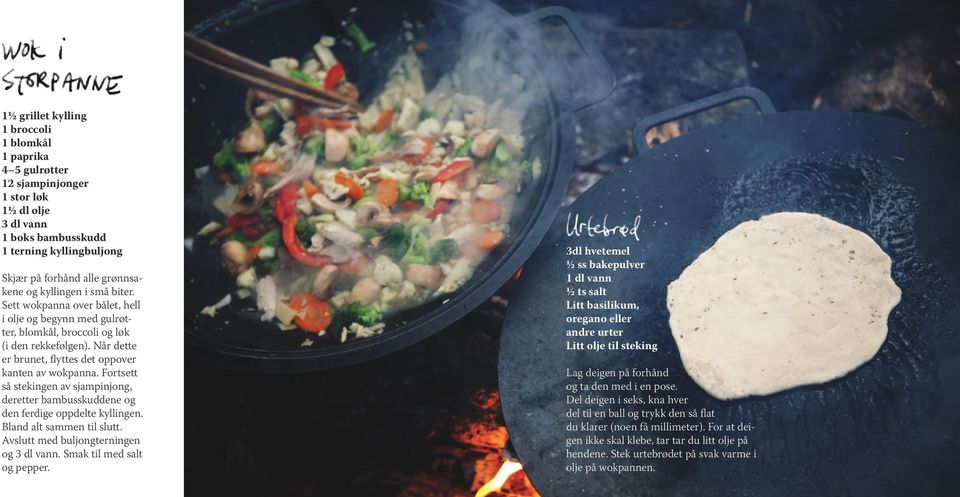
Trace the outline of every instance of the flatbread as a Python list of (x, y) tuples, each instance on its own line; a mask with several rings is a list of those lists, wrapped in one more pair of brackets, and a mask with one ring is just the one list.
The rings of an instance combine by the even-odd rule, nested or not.
[(717, 399), (731, 399), (770, 394), (803, 385), (819, 384), (844, 376), (872, 358), (886, 339), (888, 315), (900, 300), (901, 292), (891, 277), (891, 259), (867, 234), (819, 215), (799, 212), (782, 212), (742, 223), (720, 237), (714, 245), (697, 257), (667, 289), (668, 320), (685, 369), (696, 383)]

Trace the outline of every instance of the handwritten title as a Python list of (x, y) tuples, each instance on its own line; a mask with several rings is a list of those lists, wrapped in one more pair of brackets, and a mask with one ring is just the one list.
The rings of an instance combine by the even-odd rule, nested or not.
[[(121, 92), (119, 84), (124, 75), (79, 74), (72, 72), (61, 73), (57, 71), (31, 70), (20, 72), (15, 68), (10, 68), (3, 73), (2, 79), (3, 91), (7, 92), (14, 91), (21, 96), (29, 92), (42, 91), (71, 93), (75, 92), (102, 93), (108, 95), (117, 95)], [(4, 63), (31, 62), (43, 62), (49, 55), (33, 40), (16, 42), (12, 44), (0, 43)], [(62, 38), (56, 53), (57, 60), (64, 60), (64, 43), (67, 38)]]
[(579, 214), (568, 213), (566, 223), (566, 233), (568, 237), (579, 236), (593, 237), (598, 236), (606, 237), (613, 236), (620, 236), (625, 238), (631, 235), (636, 241), (640, 241), (639, 236), (639, 229), (641, 222), (641, 216), (637, 215), (634, 219), (632, 225), (628, 224), (608, 225), (608, 216), (605, 214), (600, 222), (595, 222), (593, 216), (589, 216), (586, 221), (581, 221)]

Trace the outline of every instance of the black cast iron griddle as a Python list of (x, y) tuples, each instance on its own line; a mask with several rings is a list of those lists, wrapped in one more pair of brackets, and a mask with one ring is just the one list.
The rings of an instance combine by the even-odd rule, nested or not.
[[(830, 112), (791, 112), (762, 115), (699, 129), (646, 152), (607, 176), (559, 216), (547, 239), (529, 260), (512, 296), (501, 341), (500, 382), (503, 408), (511, 439), (534, 485), (545, 497), (602, 496), (946, 496), (960, 488), (960, 252), (960, 147), (953, 138), (908, 122), (873, 115)], [(797, 388), (769, 396), (721, 402), (707, 395), (685, 374), (669, 329), (665, 298), (667, 284), (722, 234), (741, 222), (779, 211), (815, 212), (870, 234), (893, 259), (893, 278), (904, 293), (890, 317), (888, 338), (875, 358), (846, 376), (822, 385)], [(564, 426), (573, 419), (564, 417), (566, 369), (620, 369), (626, 367), (670, 368), (670, 379), (643, 382), (674, 381), (692, 408), (714, 409), (717, 423), (753, 423), (749, 449), (757, 449), (758, 460), (622, 461), (618, 463), (653, 463), (656, 472), (570, 474), (566, 471), (565, 436)], [(565, 324), (567, 243), (595, 248), (632, 246), (632, 260), (647, 262), (645, 269), (617, 275), (609, 297), (640, 304), (625, 332), (627, 339), (658, 343), (659, 352), (585, 352), (565, 350)], [(640, 242), (598, 238), (567, 239), (564, 226), (568, 212), (609, 217), (610, 225), (629, 221), (641, 214)], [(585, 448), (606, 452), (619, 446), (599, 445)]]

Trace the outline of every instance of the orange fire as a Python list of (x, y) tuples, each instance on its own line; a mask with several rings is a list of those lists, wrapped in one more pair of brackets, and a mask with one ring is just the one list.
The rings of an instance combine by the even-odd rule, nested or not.
[(495, 475), (490, 481), (485, 484), (476, 492), (475, 497), (485, 497), (492, 493), (500, 490), (506, 482), (510, 476), (522, 469), (522, 465), (518, 462), (507, 459), (504, 462)]

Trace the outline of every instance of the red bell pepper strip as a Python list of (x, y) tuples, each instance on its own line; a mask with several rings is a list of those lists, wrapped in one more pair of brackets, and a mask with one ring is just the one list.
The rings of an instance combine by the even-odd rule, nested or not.
[(327, 72), (324, 81), (324, 89), (327, 91), (331, 91), (335, 90), (338, 83), (344, 79), (345, 75), (345, 71), (343, 66), (341, 63), (337, 63), (330, 68)]
[(240, 232), (243, 237), (249, 240), (254, 240), (258, 239), (263, 236), (267, 232), (264, 228), (258, 225), (250, 225), (239, 228)]
[(448, 199), (438, 199), (435, 204), (434, 208), (426, 214), (426, 218), (433, 219), (439, 215), (446, 212), (449, 208), (453, 201)]
[(328, 129), (335, 129), (342, 130), (350, 128), (352, 126), (351, 122), (334, 119), (310, 115), (304, 115), (297, 118), (295, 122), (295, 129), (297, 133), (301, 138), (305, 137), (314, 131), (324, 131)]
[(238, 213), (232, 215), (226, 220), (225, 225), (232, 228), (238, 228), (255, 224), (259, 220), (259, 216), (254, 214), (242, 214)]
[(326, 256), (315, 256), (307, 252), (298, 238), (296, 231), (296, 227), (298, 220), (296, 214), (294, 213), (289, 215), (284, 219), (282, 229), (282, 237), (287, 250), (293, 258), (302, 264), (309, 266), (317, 267), (326, 266), (332, 262), (330, 257)]
[(468, 158), (459, 158), (461, 159), (456, 159), (444, 166), (431, 181), (431, 183), (442, 183), (447, 181), (471, 168), (473, 164), (472, 160)]
[(275, 209), (274, 214), (276, 219), (282, 223), (288, 216), (296, 214), (296, 203), (298, 192), (297, 185), (291, 182), (280, 189), (275, 204)]

